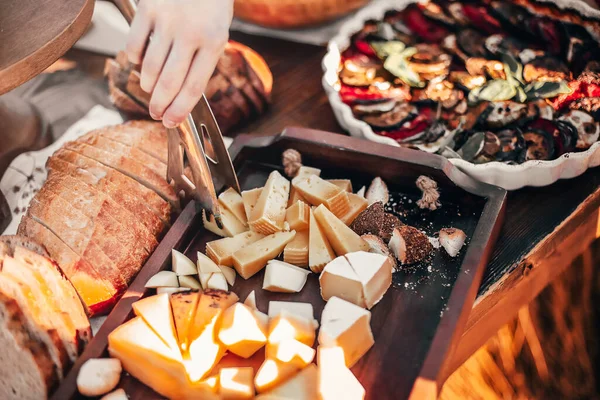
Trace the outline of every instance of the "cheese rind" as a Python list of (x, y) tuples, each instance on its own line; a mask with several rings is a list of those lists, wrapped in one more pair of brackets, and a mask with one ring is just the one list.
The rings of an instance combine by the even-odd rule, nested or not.
[(350, 201), (350, 207), (349, 211), (340, 217), (340, 220), (349, 226), (358, 216), (358, 215), (368, 207), (368, 201), (363, 197), (357, 194), (348, 193), (349, 203)]
[(351, 193), (353, 192), (352, 183), (350, 180), (346, 179), (328, 179), (327, 181), (337, 186), (341, 189), (347, 192)]
[(350, 208), (350, 203), (346, 192), (335, 185), (322, 179), (315, 175), (311, 175), (305, 178), (294, 180), (293, 185), (299, 193), (313, 205), (316, 206), (323, 204), (337, 216), (343, 216)]
[(249, 278), (265, 267), (267, 261), (275, 258), (282, 252), (286, 244), (292, 241), (296, 233), (294, 230), (289, 232), (277, 232), (255, 242), (235, 252), (232, 256), (234, 266), (239, 275), (245, 279)]
[(218, 200), (221, 205), (230, 212), (241, 222), (245, 225), (247, 225), (247, 219), (244, 208), (244, 204), (241, 196), (234, 188), (229, 188), (218, 196)]
[(363, 292), (366, 308), (370, 309), (380, 301), (391, 285), (393, 267), (389, 258), (380, 254), (370, 253), (362, 251), (346, 254), (345, 256), (363, 285)]
[(251, 367), (231, 367), (229, 368), (221, 368), (218, 381), (219, 383), (219, 394), (222, 399), (226, 400), (233, 399), (237, 400), (252, 399), (254, 396), (254, 385), (253, 387), (254, 369)]
[(319, 346), (318, 351), (318, 399), (323, 400), (337, 400), (341, 399), (348, 400), (363, 400), (365, 396), (365, 390), (364, 388), (344, 363), (344, 351), (339, 347), (327, 347)]
[(312, 271), (317, 273), (322, 271), (326, 264), (335, 258), (335, 254), (325, 235), (325, 234), (317, 222), (312, 211), (311, 210), (310, 217), (309, 240), (309, 267)]
[(361, 307), (366, 307), (363, 292), (363, 285), (358, 276), (348, 261), (343, 255), (335, 259), (326, 265), (319, 279), (322, 298), (326, 301), (335, 296), (343, 299)]
[(260, 195), (249, 220), (249, 223), (253, 231), (264, 234), (271, 234), (283, 230), (283, 225), (285, 218), (285, 210), (288, 202), (290, 186), (290, 182), (282, 176), (277, 171), (273, 171), (270, 175)]
[(310, 208), (306, 202), (298, 201), (286, 210), (286, 221), (289, 225), (292, 230), (300, 231), (309, 230), (309, 224)]
[(264, 235), (251, 231), (247, 231), (230, 238), (224, 238), (209, 242), (206, 245), (206, 255), (216, 263), (216, 264), (226, 266), (233, 266), (232, 254), (236, 251), (263, 238)]
[(374, 344), (374, 340), (370, 325), (371, 312), (363, 308), (337, 297), (332, 297), (327, 303), (323, 310), (321, 321), (321, 327), (318, 338), (320, 345), (327, 347), (340, 347), (343, 351), (345, 359), (345, 365), (350, 369)]
[(265, 290), (273, 292), (292, 293), (296, 293), (301, 291), (305, 284), (310, 271), (295, 266), (287, 263), (275, 260), (272, 260), (267, 263), (262, 288)]
[(286, 245), (284, 249), (283, 256), (283, 260), (288, 263), (301, 267), (308, 267), (309, 261), (309, 230), (304, 230), (306, 231), (297, 232), (293, 240)]
[(368, 243), (357, 234), (323, 205), (319, 205), (314, 211), (314, 216), (331, 246), (337, 255), (344, 255), (351, 252), (362, 251), (368, 251), (370, 247)]
[(262, 393), (271, 390), (285, 381), (299, 370), (297, 366), (271, 359), (265, 359), (263, 363), (257, 372), (254, 381), (255, 386), (258, 393)]
[(221, 322), (221, 326), (218, 335), (219, 339), (228, 350), (237, 355), (244, 358), (248, 358), (265, 345), (266, 341), (267, 326), (262, 324), (260, 320), (256, 318), (254, 310), (241, 303), (237, 303), (224, 311)]
[(245, 214), (246, 214), (247, 220), (249, 220), (251, 216), (255, 206), (262, 192), (263, 188), (252, 189), (251, 190), (243, 191), (241, 194), (243, 202)]

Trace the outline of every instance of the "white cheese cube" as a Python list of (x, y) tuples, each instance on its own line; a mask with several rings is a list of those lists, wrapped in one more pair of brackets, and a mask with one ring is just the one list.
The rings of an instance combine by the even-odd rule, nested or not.
[(305, 284), (310, 271), (295, 266), (284, 262), (272, 260), (267, 263), (263, 283), (263, 290), (274, 292), (292, 293), (296, 293), (301, 291)]

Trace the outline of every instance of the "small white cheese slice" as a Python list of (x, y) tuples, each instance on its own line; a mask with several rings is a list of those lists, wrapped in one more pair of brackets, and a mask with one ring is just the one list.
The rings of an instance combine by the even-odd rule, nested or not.
[(219, 289), (225, 291), (229, 291), (227, 281), (223, 273), (219, 272), (220, 273), (213, 273), (210, 277), (207, 282), (207, 288), (214, 289)]
[(286, 179), (277, 171), (273, 171), (270, 175), (252, 212), (249, 223), (253, 231), (264, 234), (271, 234), (283, 230), (283, 225), (285, 218), (285, 212), (289, 196), (290, 182)]
[(237, 219), (245, 225), (247, 225), (247, 219), (244, 208), (244, 204), (241, 196), (234, 188), (229, 188), (218, 196), (218, 200), (221, 205), (226, 209), (232, 213)]
[(332, 297), (327, 303), (322, 312), (321, 323), (318, 339), (321, 346), (332, 347), (339, 346), (343, 351), (345, 359), (345, 365), (350, 368), (373, 346), (374, 340), (370, 325), (371, 313), (363, 308), (337, 297)]
[(233, 255), (233, 264), (238, 274), (246, 280), (262, 269), (268, 261), (278, 256), (283, 250), (286, 244), (293, 240), (296, 233), (294, 230), (289, 232), (278, 232), (259, 240), (237, 251)]
[(267, 263), (262, 288), (265, 290), (273, 292), (296, 293), (301, 291), (305, 284), (310, 271), (295, 266), (284, 262), (272, 260)]
[(169, 347), (175, 354), (180, 352), (179, 346), (177, 341), (174, 321), (171, 309), (169, 294), (158, 294), (153, 296), (147, 297), (132, 304), (132, 306), (135, 314), (143, 319), (153, 330)]
[(197, 252), (197, 262), (198, 272), (202, 274), (213, 273), (221, 273), (220, 268), (209, 258), (201, 252)]
[(348, 261), (344, 256), (340, 256), (327, 264), (319, 278), (322, 298), (326, 301), (335, 296), (343, 299), (361, 307), (366, 307), (363, 291), (363, 285), (360, 279)]
[(203, 289), (208, 289), (208, 281), (211, 277), (213, 275), (212, 271), (211, 273), (199, 273), (199, 277), (200, 283)]
[(177, 276), (175, 272), (169, 271), (161, 271), (151, 277), (147, 282), (145, 286), (147, 288), (172, 287), (179, 287)]
[(179, 286), (185, 288), (196, 289), (200, 289), (202, 288), (200, 283), (194, 277), (186, 275), (187, 276), (181, 276), (177, 279), (179, 279)]
[(246, 214), (247, 220), (249, 220), (251, 216), (255, 206), (262, 192), (263, 188), (252, 189), (251, 190), (243, 191), (241, 194), (243, 202), (245, 214)]
[(366, 308), (370, 309), (380, 301), (391, 285), (393, 267), (389, 258), (383, 255), (362, 251), (350, 253), (345, 256), (359, 278), (363, 287), (363, 292)]
[(342, 348), (338, 347), (332, 347), (326, 348), (319, 345), (318, 352), (318, 398), (321, 400), (337, 400), (341, 399), (348, 400), (363, 400), (365, 396), (365, 389), (360, 383), (344, 362), (344, 352)]
[(308, 303), (299, 302), (277, 301), (269, 301), (268, 314), (270, 320), (278, 316), (284, 310), (290, 313), (311, 321), (315, 320), (314, 319), (314, 313), (312, 304)]
[(369, 244), (358, 235), (350, 228), (323, 205), (319, 205), (314, 211), (314, 215), (319, 225), (325, 234), (329, 243), (337, 255), (344, 255), (348, 253), (359, 251), (369, 251)]
[(179, 276), (192, 275), (196, 275), (198, 272), (196, 265), (187, 257), (185, 255), (174, 249), (172, 251), (172, 271), (176, 273)]
[(236, 274), (235, 270), (233, 268), (225, 266), (219, 265), (219, 267), (221, 270), (226, 279), (228, 284), (231, 286), (233, 286), (235, 282)]

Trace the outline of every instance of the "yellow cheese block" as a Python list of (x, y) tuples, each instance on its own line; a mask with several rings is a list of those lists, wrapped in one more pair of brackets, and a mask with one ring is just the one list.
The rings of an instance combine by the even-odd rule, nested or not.
[(280, 342), (286, 339), (294, 339), (309, 346), (313, 346), (316, 335), (316, 327), (312, 319), (308, 319), (290, 312), (286, 310), (282, 310), (278, 315), (269, 321), (268, 338), (268, 343), (275, 343)]
[(361, 307), (366, 307), (363, 291), (363, 286), (361, 281), (356, 273), (348, 261), (344, 256), (340, 256), (327, 264), (319, 277), (322, 298), (327, 302), (331, 297), (336, 296), (357, 305)]
[(169, 294), (164, 293), (144, 298), (136, 302), (132, 305), (135, 314), (143, 319), (167, 345), (173, 352), (180, 352), (179, 348), (172, 311), (169, 298)]
[(346, 192), (335, 185), (315, 175), (311, 175), (307, 177), (293, 182), (293, 185), (299, 193), (313, 205), (316, 206), (323, 204), (337, 216), (343, 216), (350, 208), (349, 200)]
[(312, 211), (311, 211), (310, 216), (309, 239), (309, 267), (312, 271), (317, 273), (322, 271), (326, 264), (335, 258), (335, 254), (325, 235), (325, 234), (317, 222)]
[(262, 192), (263, 188), (262, 188), (257, 188), (245, 191), (242, 191), (241, 195), (243, 202), (244, 210), (248, 221), (251, 216), (255, 206)]
[(350, 208), (347, 213), (346, 213), (340, 217), (340, 220), (346, 224), (346, 225), (350, 225), (358, 216), (358, 215), (368, 207), (368, 201), (364, 197), (351, 193), (347, 193), (350, 204)]
[(322, 312), (321, 323), (321, 327), (319, 331), (319, 345), (327, 347), (339, 347), (343, 350), (343, 354), (345, 358), (345, 365), (350, 369), (374, 344), (374, 340), (370, 325), (371, 313), (367, 310), (354, 304), (337, 297), (330, 298)]
[(291, 186), (290, 191), (290, 195), (288, 201), (287, 207), (289, 207), (296, 203), (300, 201), (307, 203), (307, 200), (293, 187), (295, 186)]
[(218, 196), (218, 200), (221, 205), (226, 209), (232, 213), (237, 219), (245, 225), (247, 225), (247, 218), (245, 213), (244, 204), (241, 196), (234, 188), (229, 188)]
[(327, 348), (319, 345), (318, 352), (318, 399), (323, 400), (337, 400), (341, 399), (348, 400), (363, 400), (365, 396), (365, 390), (364, 388), (344, 363), (344, 353), (341, 347), (331, 347)]
[(337, 186), (343, 190), (347, 192), (352, 193), (353, 191), (352, 184), (350, 180), (346, 179), (329, 179), (327, 181)]
[(245, 279), (249, 278), (265, 267), (266, 263), (270, 260), (276, 258), (283, 250), (286, 244), (293, 240), (296, 233), (294, 230), (289, 232), (278, 232), (265, 237), (235, 252), (232, 257), (234, 266), (239, 275)]
[(170, 296), (170, 301), (174, 319), (179, 345), (183, 355), (186, 353), (189, 346), (189, 335), (190, 327), (193, 321), (201, 294), (197, 291), (188, 291), (190, 292), (175, 293)]
[(370, 248), (369, 244), (357, 234), (323, 205), (319, 205), (314, 211), (314, 216), (325, 235), (332, 248), (338, 256), (357, 251), (368, 251)]
[(233, 266), (233, 261), (232, 256), (234, 252), (242, 248), (263, 238), (264, 235), (255, 232), (249, 231), (241, 233), (230, 238), (225, 238), (209, 242), (206, 245), (206, 255), (212, 259), (216, 264), (224, 266)]
[(313, 175), (320, 176), (321, 172), (321, 170), (317, 168), (305, 166), (303, 164), (298, 170), (298, 171), (294, 179), (297, 180), (301, 179), (308, 176)]
[(309, 226), (310, 207), (304, 202), (298, 201), (286, 210), (286, 220), (292, 230), (301, 231), (308, 230)]
[(283, 256), (284, 261), (297, 266), (304, 267), (308, 267), (309, 259), (309, 231), (305, 230), (296, 233), (294, 239), (285, 246)]
[(221, 359), (224, 355), (226, 351), (225, 347), (220, 344), (217, 339), (217, 327), (219, 320), (218, 312), (204, 328), (202, 332), (190, 342), (189, 349), (189, 358), (185, 358), (183, 362), (189, 378), (192, 383), (197, 382), (209, 375), (213, 368)]
[(120, 360), (125, 370), (131, 375), (163, 396), (174, 399), (199, 398), (213, 400), (219, 399), (204, 383), (192, 384), (188, 380), (187, 375), (179, 354), (173, 352), (139, 316), (116, 328), (108, 337), (108, 349), (111, 356)]
[(232, 237), (240, 233), (244, 232), (248, 230), (247, 226), (246, 226), (240, 221), (228, 210), (221, 207), (221, 217), (223, 225), (222, 229), (218, 227), (215, 220), (213, 215), (208, 216), (204, 209), (202, 215), (204, 227), (211, 232), (223, 237)]
[(243, 358), (248, 358), (265, 345), (266, 341), (267, 326), (263, 322), (256, 318), (254, 310), (241, 303), (237, 303), (223, 312), (221, 324), (218, 334), (218, 338), (229, 351)]
[(315, 356), (315, 350), (311, 347), (294, 339), (286, 339), (273, 343), (269, 342), (266, 347), (266, 358), (278, 360), (278, 361), (295, 365), (300, 368), (304, 368), (312, 362)]
[(286, 382), (276, 387), (275, 388), (256, 397), (257, 400), (283, 400), (314, 400), (318, 398), (318, 373), (317, 368), (313, 363), (299, 372)]
[(345, 256), (354, 270), (362, 284), (363, 288), (363, 295), (366, 307), (370, 309), (380, 301), (391, 285), (393, 267), (389, 257), (383, 255), (362, 251), (350, 253)]
[(271, 390), (285, 381), (299, 371), (299, 368), (295, 365), (271, 359), (265, 359), (263, 363), (257, 372), (254, 380), (254, 384), (258, 393), (262, 393)]
[(255, 390), (253, 384), (254, 372), (253, 367), (233, 367), (229, 368), (221, 368), (219, 375), (219, 394), (222, 400), (238, 400), (253, 399)]
[(264, 234), (271, 234), (283, 230), (283, 225), (285, 218), (285, 211), (289, 196), (290, 182), (282, 176), (277, 171), (273, 171), (270, 175), (252, 212), (249, 222), (252, 229), (256, 232)]

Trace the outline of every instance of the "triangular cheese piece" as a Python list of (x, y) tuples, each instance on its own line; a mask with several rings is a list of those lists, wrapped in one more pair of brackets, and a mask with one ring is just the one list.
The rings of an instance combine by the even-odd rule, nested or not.
[(323, 205), (319, 205), (314, 211), (314, 216), (325, 235), (331, 246), (337, 255), (344, 255), (348, 253), (359, 251), (369, 251), (369, 244), (357, 234)]
[(296, 233), (294, 230), (289, 232), (278, 232), (270, 235), (239, 250), (233, 254), (233, 264), (238, 274), (245, 279), (249, 278), (265, 267), (266, 263), (270, 260), (278, 256), (283, 250), (286, 244), (293, 240)]
[(189, 337), (190, 343), (196, 339), (204, 331), (206, 326), (216, 317), (220, 316), (221, 312), (234, 304), (239, 300), (238, 296), (234, 293), (220, 290), (208, 289), (202, 293), (200, 298)]
[(340, 217), (340, 220), (349, 226), (358, 216), (358, 215), (368, 207), (368, 201), (364, 197), (357, 194), (349, 193), (348, 192), (348, 196), (350, 204), (350, 208), (345, 214)]
[(366, 307), (363, 291), (363, 284), (358, 275), (344, 256), (340, 256), (327, 264), (319, 278), (322, 298), (327, 302), (331, 297), (336, 296), (357, 305), (361, 307)]
[(198, 271), (196, 265), (187, 257), (185, 255), (174, 249), (172, 251), (172, 270), (179, 276), (197, 275)]
[(201, 294), (197, 291), (192, 291), (188, 292), (172, 294), (170, 300), (179, 344), (182, 351), (183, 352), (187, 351), (189, 344), (188, 336), (189, 336), (190, 327), (193, 321)]
[(314, 400), (318, 398), (318, 375), (317, 368), (314, 364), (310, 364), (288, 381), (270, 391), (264, 393), (255, 398), (260, 400), (261, 398), (270, 399), (303, 400)]
[(296, 365), (285, 363), (276, 360), (266, 359), (265, 360), (257, 372), (254, 381), (256, 389), (259, 393), (263, 393), (272, 389), (284, 382), (290, 377), (296, 373), (299, 369)]
[(231, 238), (224, 238), (206, 243), (206, 255), (212, 259), (216, 264), (226, 266), (233, 266), (233, 261), (232, 257), (233, 253), (242, 248), (263, 238), (264, 235), (255, 232), (249, 231), (237, 235)]
[(317, 273), (322, 271), (326, 264), (335, 258), (335, 254), (324, 233), (314, 217), (314, 213), (311, 211), (310, 215), (309, 232), (309, 267), (312, 271)]
[(391, 285), (392, 279), (392, 273), (393, 267), (391, 261), (387, 256), (363, 251), (350, 253), (345, 256), (363, 285), (363, 294), (365, 301), (366, 308), (370, 309), (381, 300), (384, 295)]
[(174, 321), (169, 298), (169, 294), (159, 294), (145, 298), (136, 302), (132, 306), (135, 314), (143, 319), (169, 347), (176, 353), (180, 352), (178, 344)]
[(202, 274), (215, 273), (221, 273), (221, 271), (217, 265), (208, 257), (201, 252), (197, 252), (197, 260), (198, 272)]
[(267, 326), (260, 321), (256, 316), (254, 310), (241, 303), (237, 303), (225, 310), (222, 317), (218, 335), (220, 342), (231, 352), (243, 358), (248, 358), (265, 345)]
[(285, 218), (286, 207), (288, 202), (290, 186), (290, 182), (286, 179), (277, 171), (273, 171), (270, 175), (264, 187), (248, 221), (252, 230), (259, 233), (267, 235), (283, 230), (283, 225)]
[[(221, 310), (217, 308), (218, 310), (203, 328), (199, 335), (190, 341), (189, 350), (189, 359), (184, 359), (184, 364), (189, 378), (191, 382), (197, 382), (209, 374), (213, 368), (221, 359), (225, 353), (225, 348), (218, 342), (216, 326), (220, 315)], [(197, 313), (202, 312), (199, 305)], [(194, 330), (197, 328), (195, 325)], [(204, 299), (206, 296), (202, 296)]]
[(220, 265), (219, 264), (219, 268), (220, 268), (222, 273), (225, 277), (229, 286), (233, 286), (235, 284), (236, 274), (235, 270), (231, 267)]
[(240, 194), (233, 188), (229, 188), (218, 196), (218, 200), (221, 205), (226, 209), (232, 213), (235, 217), (245, 225), (247, 225), (247, 218), (244, 210), (244, 206), (242, 198)]
[(339, 347), (324, 348), (323, 346), (319, 346), (318, 351), (318, 395), (320, 400), (337, 400), (341, 399), (348, 400), (363, 400), (365, 396), (365, 392), (364, 388), (345, 364), (344, 359), (344, 351)]
[(263, 188), (252, 189), (251, 190), (243, 191), (241, 194), (243, 201), (245, 213), (248, 220), (249, 220), (255, 207), (262, 192)]

